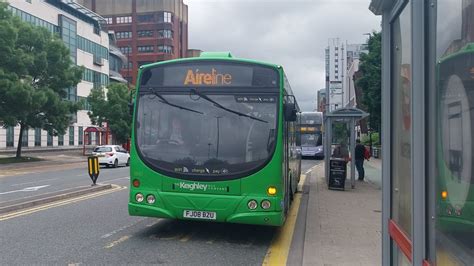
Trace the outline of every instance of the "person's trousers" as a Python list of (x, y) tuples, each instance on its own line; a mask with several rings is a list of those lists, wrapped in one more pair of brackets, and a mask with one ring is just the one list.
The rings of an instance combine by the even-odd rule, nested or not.
[(355, 165), (357, 169), (358, 173), (358, 178), (359, 180), (363, 180), (365, 176), (365, 171), (363, 166), (364, 160), (355, 160)]

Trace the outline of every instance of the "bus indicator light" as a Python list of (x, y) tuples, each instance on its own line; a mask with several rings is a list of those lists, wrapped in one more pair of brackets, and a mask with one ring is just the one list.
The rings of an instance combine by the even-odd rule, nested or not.
[(448, 192), (446, 191), (442, 191), (441, 193), (441, 197), (443, 200), (447, 200), (446, 199), (448, 195)]
[(140, 185), (140, 181), (138, 179), (134, 179), (133, 182), (133, 186), (138, 188)]
[(268, 187), (267, 191), (268, 195), (274, 196), (277, 192), (277, 191), (276, 187), (272, 186), (271, 186), (269, 187)]

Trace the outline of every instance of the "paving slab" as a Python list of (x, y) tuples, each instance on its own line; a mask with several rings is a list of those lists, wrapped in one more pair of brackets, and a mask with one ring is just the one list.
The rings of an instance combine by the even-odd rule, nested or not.
[(320, 164), (313, 170), (309, 182), (309, 196), (306, 221), (306, 227), (302, 265), (381, 265), (381, 190), (375, 185), (369, 182), (357, 182), (355, 190), (350, 188), (350, 182), (346, 182), (346, 191), (328, 190), (324, 175), (324, 164)]

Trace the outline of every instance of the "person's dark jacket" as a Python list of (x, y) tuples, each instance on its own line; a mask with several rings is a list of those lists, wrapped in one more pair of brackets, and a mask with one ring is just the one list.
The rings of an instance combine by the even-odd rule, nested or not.
[(358, 143), (355, 148), (355, 160), (364, 160), (365, 158), (364, 153), (365, 155), (365, 148), (366, 150), (365, 146), (359, 143)]

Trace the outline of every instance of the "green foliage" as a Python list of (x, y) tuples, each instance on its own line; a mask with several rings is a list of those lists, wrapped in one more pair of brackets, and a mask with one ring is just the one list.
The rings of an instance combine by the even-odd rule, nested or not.
[(101, 128), (106, 120), (107, 110), (107, 105), (106, 107), (107, 102), (104, 89), (101, 87), (98, 88), (96, 88), (92, 89), (87, 99), (89, 103), (91, 109), (92, 110), (88, 112), (88, 115), (93, 125), (101, 126)]
[(104, 88), (93, 89), (88, 97), (89, 102), (91, 106), (91, 110), (88, 114), (93, 124), (102, 126), (104, 122), (107, 122), (109, 127), (115, 138), (120, 143), (125, 143), (130, 137), (132, 118), (130, 114), (128, 105), (130, 98), (130, 92), (128, 88), (125, 84), (111, 83), (107, 89), (107, 97), (105, 97)]
[[(49, 31), (41, 27), (37, 27), (22, 21), (10, 13), (6, 3), (0, 3), (0, 120), (4, 126), (13, 126), (20, 125), (21, 131), (30, 128), (42, 128), (54, 135), (64, 134), (70, 123), (71, 114), (75, 113), (80, 108), (78, 104), (64, 100), (67, 88), (77, 85), (82, 75), (82, 69), (74, 65), (71, 60), (69, 50), (57, 36), (53, 36)], [(22, 132), (18, 141), (17, 157), (21, 157), (21, 138)]]
[(362, 108), (370, 113), (369, 120), (369, 126), (373, 129), (379, 130), (381, 127), (381, 32), (375, 32), (371, 34), (368, 43), (369, 53), (361, 55), (359, 70), (363, 74), (356, 81), (357, 86), (362, 89)]
[(370, 138), (369, 134), (365, 135), (361, 137), (361, 143), (365, 145), (370, 145), (370, 139), (372, 140), (372, 144), (373, 146), (380, 145), (380, 134), (377, 132), (373, 132)]
[(350, 135), (350, 132), (347, 127), (347, 123), (341, 122), (333, 122), (332, 126), (332, 132), (333, 138), (332, 142), (336, 144), (336, 143), (339, 144), (345, 143), (343, 144), (348, 144), (348, 140)]

